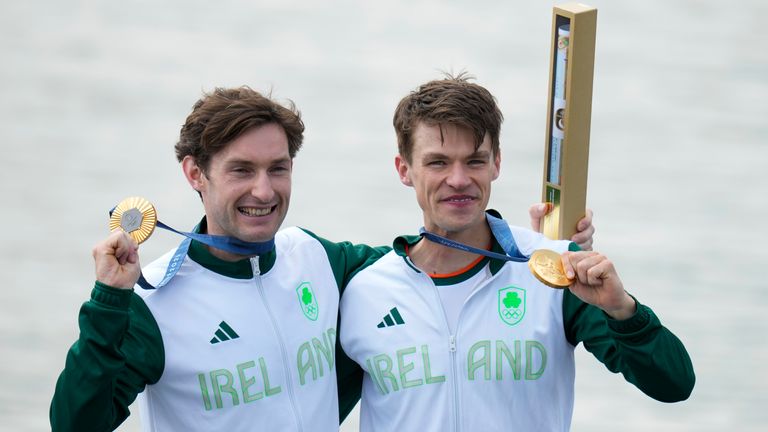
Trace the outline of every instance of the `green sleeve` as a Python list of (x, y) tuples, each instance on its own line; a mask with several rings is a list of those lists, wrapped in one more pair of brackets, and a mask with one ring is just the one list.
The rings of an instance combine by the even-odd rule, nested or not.
[[(338, 286), (341, 294), (351, 278), (358, 272), (371, 264), (392, 249), (388, 247), (373, 247), (361, 244), (357, 245), (347, 242), (335, 243), (319, 237), (309, 231), (303, 230), (320, 242), (326, 251)], [(336, 369), (339, 404), (339, 418), (342, 423), (355, 406), (361, 397), (363, 372), (359, 366), (345, 354), (340, 344), (340, 337), (336, 337)], [(337, 329), (340, 327), (337, 318)]]
[(307, 230), (302, 228), (302, 230), (320, 242), (325, 250), (329, 260), (338, 286), (342, 293), (350, 279), (358, 272), (371, 264), (390, 251), (391, 247), (384, 246), (374, 247), (362, 244), (353, 244), (349, 242), (342, 242), (336, 243), (322, 238)]
[(50, 410), (50, 420), (53, 431), (112, 431), (126, 419), (129, 414), (128, 407), (147, 384), (155, 383), (161, 377), (164, 361), (164, 352), (159, 328), (143, 300), (131, 290), (121, 290), (97, 282), (91, 294), (91, 299), (82, 306), (79, 317), (80, 335), (67, 354), (65, 367), (58, 379)]
[(575, 346), (579, 342), (611, 371), (615, 373), (622, 373), (626, 380), (634, 385), (647, 395), (662, 402), (675, 402), (687, 399), (692, 391), (695, 381), (695, 376), (691, 360), (681, 341), (663, 325), (650, 308), (637, 302), (637, 311), (632, 317), (621, 321), (614, 320), (597, 307), (585, 303), (566, 289), (564, 293), (563, 308), (565, 334), (569, 342)]

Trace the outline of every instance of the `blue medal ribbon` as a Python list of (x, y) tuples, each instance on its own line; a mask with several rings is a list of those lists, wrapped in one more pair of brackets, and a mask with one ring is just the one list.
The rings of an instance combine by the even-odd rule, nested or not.
[(260, 255), (270, 251), (274, 248), (274, 239), (263, 242), (247, 242), (234, 237), (226, 236), (220, 236), (178, 231), (166, 225), (158, 220), (157, 226), (161, 228), (181, 235), (209, 246), (234, 254), (247, 256)]
[(505, 252), (505, 255), (490, 251), (473, 247), (438, 235), (427, 231), (424, 227), (420, 228), (419, 233), (421, 236), (433, 242), (449, 247), (505, 261), (522, 262), (528, 262), (529, 256), (524, 255), (519, 249), (512, 233), (508, 225), (505, 221), (490, 214), (486, 213), (486, 219), (496, 240)]
[[(174, 277), (181, 267), (184, 259), (187, 255), (192, 240), (195, 240), (208, 246), (234, 254), (246, 256), (262, 255), (274, 249), (274, 238), (264, 242), (247, 242), (234, 237), (226, 236), (221, 236), (179, 231), (174, 229), (158, 220), (156, 226), (166, 230), (186, 237), (180, 244), (170, 261), (164, 277), (157, 286), (153, 286), (140, 274), (137, 284), (145, 289), (154, 289), (159, 288), (165, 285)], [(110, 212), (110, 217), (114, 209), (114, 207)]]

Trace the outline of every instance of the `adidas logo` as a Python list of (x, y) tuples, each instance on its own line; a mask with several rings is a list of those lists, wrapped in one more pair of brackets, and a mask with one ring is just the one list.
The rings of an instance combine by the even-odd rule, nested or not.
[(390, 313), (384, 316), (382, 321), (376, 326), (379, 328), (383, 328), (398, 325), (404, 324), (404, 321), (396, 307), (395, 307), (390, 310)]
[(224, 320), (219, 324), (219, 328), (216, 330), (215, 335), (210, 341), (211, 344), (215, 344), (221, 342), (239, 338), (239, 336)]

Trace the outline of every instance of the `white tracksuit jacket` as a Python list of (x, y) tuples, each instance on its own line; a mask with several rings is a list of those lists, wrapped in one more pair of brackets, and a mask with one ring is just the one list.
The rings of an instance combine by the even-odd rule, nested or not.
[[(340, 303), (341, 317), (340, 340), (345, 352), (365, 370), (361, 418), (361, 431), (417, 431), (422, 432), (515, 430), (520, 431), (567, 431), (570, 425), (573, 403), (574, 372), (573, 347), (566, 339), (563, 329), (562, 290), (555, 290), (540, 283), (530, 272), (526, 263), (492, 261), (488, 279), (478, 286), (464, 303), (455, 334), (451, 334), (437, 289), (431, 278), (415, 268), (396, 246), (394, 250), (357, 274), (348, 285)], [(570, 243), (563, 241), (552, 241), (526, 229), (511, 227), (519, 248), (525, 255), (542, 248), (565, 251)]]

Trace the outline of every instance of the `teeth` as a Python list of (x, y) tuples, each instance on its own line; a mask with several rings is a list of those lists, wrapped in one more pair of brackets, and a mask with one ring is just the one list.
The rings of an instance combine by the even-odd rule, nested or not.
[(249, 216), (264, 216), (270, 214), (272, 211), (272, 207), (262, 209), (246, 207), (240, 207), (239, 210), (242, 213)]

